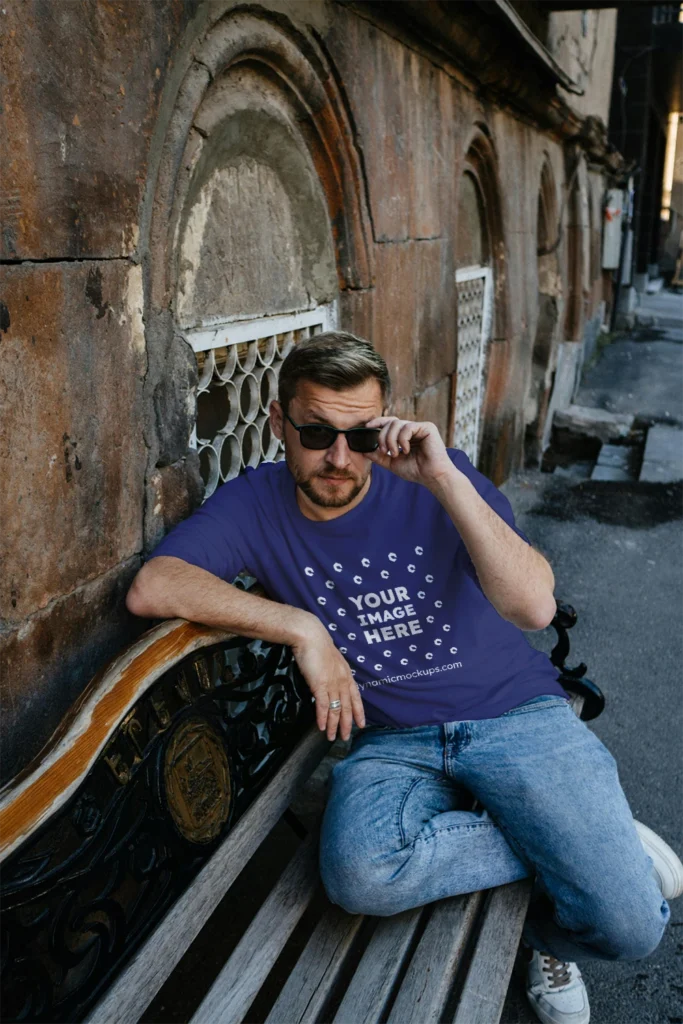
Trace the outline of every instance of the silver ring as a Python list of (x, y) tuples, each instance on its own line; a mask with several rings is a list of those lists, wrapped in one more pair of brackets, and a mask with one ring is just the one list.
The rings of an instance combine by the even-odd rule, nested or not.
[(312, 696), (311, 698), (311, 702), (315, 702), (316, 700), (315, 696)]
[(341, 707), (341, 701), (339, 700), (334, 700), (330, 702), (329, 707), (331, 709), (335, 709), (335, 710)]

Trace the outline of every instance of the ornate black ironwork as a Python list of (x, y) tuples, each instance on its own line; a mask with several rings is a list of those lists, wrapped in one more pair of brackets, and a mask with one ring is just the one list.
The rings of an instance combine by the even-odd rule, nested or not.
[(588, 721), (600, 716), (605, 706), (605, 697), (600, 688), (592, 681), (584, 676), (588, 668), (584, 662), (573, 668), (568, 668), (565, 663), (570, 647), (567, 631), (576, 624), (577, 614), (574, 608), (566, 603), (556, 601), (557, 610), (551, 624), (556, 632), (558, 640), (549, 657), (553, 665), (560, 669), (558, 680), (565, 689), (582, 696), (584, 701), (580, 716), (581, 720)]
[(240, 638), (193, 653), (159, 679), (122, 722), (73, 798), (3, 864), (0, 923), (3, 1021), (57, 1022), (82, 1020), (123, 965), (183, 891), (313, 721), (311, 698), (289, 648)]

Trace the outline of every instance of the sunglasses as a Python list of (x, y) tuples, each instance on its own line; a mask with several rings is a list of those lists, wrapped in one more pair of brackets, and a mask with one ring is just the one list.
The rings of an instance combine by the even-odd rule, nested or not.
[(360, 427), (343, 430), (329, 426), (317, 424), (303, 425), (297, 425), (288, 414), (284, 414), (286, 418), (299, 433), (300, 440), (303, 447), (314, 450), (322, 450), (331, 447), (339, 434), (345, 435), (350, 449), (355, 452), (368, 453), (377, 450), (379, 442), (380, 429)]

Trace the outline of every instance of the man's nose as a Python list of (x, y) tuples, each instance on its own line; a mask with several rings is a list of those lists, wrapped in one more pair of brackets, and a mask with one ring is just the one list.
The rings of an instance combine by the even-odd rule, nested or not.
[(349, 449), (345, 435), (339, 433), (333, 445), (326, 450), (326, 461), (338, 468), (343, 468), (350, 462)]

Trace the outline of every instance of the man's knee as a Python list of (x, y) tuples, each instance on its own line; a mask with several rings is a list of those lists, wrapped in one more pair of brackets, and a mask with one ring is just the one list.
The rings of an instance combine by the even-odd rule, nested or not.
[(388, 868), (370, 860), (344, 854), (344, 850), (327, 848), (321, 844), (319, 864), (321, 878), (327, 895), (331, 902), (336, 904), (349, 913), (383, 916), (396, 912), (391, 899), (391, 888), (388, 884), (389, 873)]
[(668, 905), (663, 901), (659, 908), (638, 913), (627, 913), (601, 922), (598, 927), (600, 938), (601, 951), (610, 959), (624, 961), (635, 961), (648, 957), (655, 951), (662, 939), (669, 917)]

